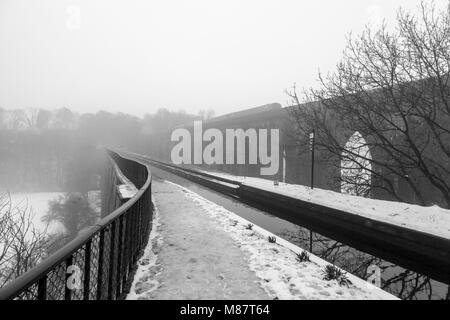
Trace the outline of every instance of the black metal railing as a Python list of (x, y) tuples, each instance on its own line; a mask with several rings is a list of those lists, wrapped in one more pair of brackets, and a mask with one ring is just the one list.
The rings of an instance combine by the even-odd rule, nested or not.
[(153, 211), (151, 199), (151, 174), (148, 166), (132, 160), (127, 159), (112, 151), (108, 151), (109, 157), (117, 166), (118, 170), (135, 186), (138, 191), (133, 197), (103, 219), (99, 223), (85, 231), (69, 243), (34, 268), (8, 284), (0, 290), (0, 300), (12, 299), (23, 300), (98, 300), (123, 298), (130, 286), (138, 259), (147, 243), (151, 227)]

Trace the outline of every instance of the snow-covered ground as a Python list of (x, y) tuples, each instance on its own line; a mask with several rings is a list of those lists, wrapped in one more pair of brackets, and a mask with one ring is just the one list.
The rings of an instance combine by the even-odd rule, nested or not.
[[(242, 296), (246, 299), (279, 299), (287, 300), (316, 299), (396, 299), (395, 297), (367, 282), (347, 273), (347, 276), (352, 283), (348, 286), (341, 286), (335, 280), (329, 281), (323, 279), (323, 270), (329, 263), (310, 254), (310, 262), (301, 263), (296, 260), (297, 254), (303, 252), (300, 248), (257, 226), (247, 227), (250, 222), (225, 209), (182, 187), (169, 182), (159, 183), (154, 181), (153, 189), (155, 194), (161, 191), (160, 203), (156, 202), (157, 208), (164, 207), (157, 216), (156, 227), (152, 229), (151, 240), (142, 258), (128, 299), (147, 299), (164, 298), (175, 299), (186, 298), (185, 294), (193, 294), (189, 298), (207, 297), (212, 299), (223, 298), (238, 299)], [(268, 241), (268, 236), (277, 238), (276, 244)], [(265, 297), (259, 292), (260, 288), (264, 289)], [(217, 286), (216, 291), (210, 291), (213, 286)], [(172, 215), (172, 219), (167, 219), (166, 215)]]
[[(31, 210), (33, 218), (33, 224), (39, 231), (45, 231), (50, 234), (64, 233), (64, 227), (60, 222), (54, 221), (47, 226), (47, 223), (42, 220), (43, 217), (48, 214), (49, 206), (49, 201), (55, 201), (66, 194), (62, 192), (44, 192), (40, 193), (10, 193), (11, 201), (11, 208), (17, 207), (23, 210)], [(97, 213), (100, 213), (101, 204), (100, 191), (90, 191), (88, 194), (88, 199), (91, 206)]]
[(33, 224), (38, 230), (42, 231), (46, 231), (50, 234), (60, 233), (64, 231), (64, 228), (61, 223), (57, 222), (51, 222), (47, 229), (47, 223), (42, 220), (43, 217), (48, 214), (49, 206), (49, 201), (58, 200), (58, 198), (65, 194), (61, 192), (43, 192), (41, 193), (10, 193), (11, 201), (11, 205), (14, 209), (16, 207), (22, 210), (31, 210), (33, 218)]
[(393, 224), (450, 239), (450, 210), (443, 209), (437, 206), (425, 207), (400, 202), (377, 200), (364, 198), (321, 189), (316, 189), (312, 190), (308, 187), (300, 185), (281, 183), (276, 187), (273, 181), (259, 178), (236, 176), (230, 174), (204, 171), (205, 172), (240, 182), (245, 185), (251, 186), (272, 192), (279, 193), (287, 196), (337, 209), (380, 221), (388, 222)]
[(137, 300), (143, 296), (143, 294), (148, 295), (150, 294), (158, 288), (160, 283), (158, 281), (157, 276), (160, 271), (160, 266), (157, 262), (157, 256), (158, 248), (162, 248), (161, 226), (159, 218), (159, 211), (157, 207), (155, 207), (153, 215), (152, 228), (149, 238), (149, 242), (145, 249), (142, 257), (138, 262), (138, 268), (135, 274), (133, 282), (131, 286), (130, 291), (126, 299), (129, 300)]

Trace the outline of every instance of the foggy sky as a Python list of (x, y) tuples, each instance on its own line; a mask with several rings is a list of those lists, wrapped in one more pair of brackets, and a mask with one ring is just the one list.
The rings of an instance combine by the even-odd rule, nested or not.
[[(163, 0), (159, 1), (139, 0), (0, 0), (0, 106), (7, 109), (20, 108), (53, 108), (67, 107), (77, 112), (95, 112), (100, 109), (125, 112), (137, 115), (153, 112), (162, 107), (196, 113), (200, 109), (214, 108), (217, 115), (274, 102), (286, 105), (287, 99), (283, 91), (295, 82), (299, 88), (315, 86), (319, 69), (323, 72), (331, 71), (338, 61), (345, 44), (345, 37), (348, 32), (360, 33), (366, 23), (379, 24), (384, 17), (391, 24), (398, 6), (412, 10), (419, 4), (419, 0), (310, 0), (306, 1), (294, 0), (251, 1), (247, 0), (188, 0)], [(442, 7), (448, 0), (438, 0)]]

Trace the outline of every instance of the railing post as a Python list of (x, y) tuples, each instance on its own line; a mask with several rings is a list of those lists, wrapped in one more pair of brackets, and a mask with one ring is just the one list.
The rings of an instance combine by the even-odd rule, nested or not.
[(47, 275), (44, 275), (38, 282), (37, 299), (40, 300), (46, 300), (47, 298)]
[(119, 219), (118, 243), (118, 255), (117, 268), (116, 283), (117, 281), (116, 290), (116, 298), (117, 300), (120, 296), (122, 289), (122, 252), (123, 254), (122, 248), (123, 240), (122, 242), (123, 232), (123, 217), (122, 215)]
[(72, 265), (73, 261), (73, 255), (70, 255), (66, 260), (65, 281), (64, 285), (65, 289), (65, 300), (71, 300), (71, 295), (72, 291), (69, 287), (67, 282), (70, 276), (68, 272), (67, 273), (67, 268)]
[(136, 202), (138, 203), (134, 206), (133, 207), (133, 226), (134, 228), (132, 234), (133, 240), (132, 253), (133, 251), (132, 259), (132, 263), (135, 264), (136, 262), (137, 251), (138, 243), (138, 218), (139, 206), (138, 208), (139, 202)]
[(115, 238), (116, 224), (117, 220), (116, 220), (111, 223), (110, 236), (110, 252), (109, 271), (109, 275), (108, 296), (108, 300), (112, 300), (113, 294), (113, 287), (114, 289), (113, 283), (114, 269), (115, 265), (114, 264), (115, 244)]
[(130, 271), (129, 267), (130, 247), (130, 240), (129, 242), (131, 229), (130, 228), (130, 217), (129, 212), (126, 217), (126, 225), (124, 233), (125, 233), (124, 238), (124, 258), (127, 260), (124, 260), (124, 284), (126, 280)]
[(134, 210), (134, 206), (133, 206), (129, 209), (128, 218), (129, 227), (128, 240), (128, 259), (129, 271), (131, 271), (132, 267), (132, 263), (134, 240), (133, 241), (135, 231), (134, 230), (134, 219), (133, 214)]
[(90, 240), (86, 243), (85, 248), (85, 259), (84, 266), (85, 264), (84, 271), (84, 289), (83, 287), (84, 300), (90, 300), (90, 274), (91, 270), (90, 266), (91, 262), (91, 247), (92, 241)]
[(138, 253), (141, 247), (141, 242), (142, 230), (140, 220), (140, 214), (142, 211), (142, 201), (140, 198), (137, 203), (136, 222), (136, 253)]
[(102, 282), (103, 274), (103, 265), (104, 245), (104, 230), (103, 228), (100, 232), (99, 243), (99, 254), (98, 265), (97, 286), (97, 293), (96, 297), (98, 301), (102, 299), (102, 288), (103, 280)]

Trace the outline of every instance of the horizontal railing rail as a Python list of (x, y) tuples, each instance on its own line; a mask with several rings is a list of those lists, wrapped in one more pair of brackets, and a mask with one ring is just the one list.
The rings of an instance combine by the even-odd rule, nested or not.
[(152, 221), (153, 209), (151, 199), (151, 174), (148, 166), (137, 161), (125, 158), (112, 151), (107, 151), (111, 160), (116, 164), (118, 169), (139, 190), (134, 196), (95, 225), (84, 231), (72, 241), (30, 270), (0, 289), (0, 300), (98, 300), (123, 298), (130, 286), (137, 263), (148, 241)]

